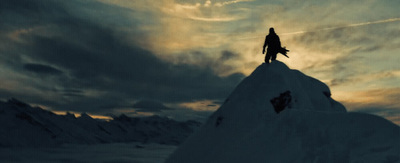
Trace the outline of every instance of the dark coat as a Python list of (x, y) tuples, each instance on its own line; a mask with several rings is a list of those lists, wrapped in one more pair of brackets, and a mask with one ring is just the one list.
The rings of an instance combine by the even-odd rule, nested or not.
[(275, 34), (277, 33), (270, 33), (270, 34), (266, 36), (263, 48), (265, 49), (266, 46), (268, 46), (267, 52), (268, 54), (268, 51), (272, 52), (276, 53), (274, 52), (278, 53), (278, 52), (281, 47), (281, 43), (278, 35)]

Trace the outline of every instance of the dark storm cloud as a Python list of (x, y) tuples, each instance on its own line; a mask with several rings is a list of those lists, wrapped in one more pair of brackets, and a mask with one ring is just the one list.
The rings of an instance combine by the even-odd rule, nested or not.
[(81, 90), (75, 89), (66, 89), (58, 91), (64, 96), (77, 97), (82, 97), (85, 95), (82, 93), (85, 93)]
[(29, 71), (40, 74), (53, 75), (59, 75), (63, 73), (63, 72), (57, 69), (50, 66), (38, 64), (24, 64), (23, 68), (28, 71)]
[(147, 112), (159, 112), (163, 110), (172, 110), (171, 108), (167, 107), (163, 104), (161, 102), (149, 100), (141, 100), (143, 101), (139, 101), (134, 104), (133, 107), (136, 111)]
[[(2, 23), (0, 28), (8, 27), (8, 32), (37, 26), (44, 27), (46, 31), (30, 32), (21, 34), (17, 37), (25, 43), (13, 42), (14, 52), (7, 49), (0, 49), (8, 55), (18, 55), (22, 58), (28, 58), (35, 63), (47, 63), (63, 70), (63, 71), (46, 64), (25, 64), (18, 60), (14, 64), (22, 64), (25, 70), (38, 73), (59, 74), (58, 78), (42, 84), (47, 85), (57, 84), (63, 87), (53, 90), (56, 93), (69, 98), (67, 103), (52, 101), (45, 103), (59, 109), (66, 109), (78, 111), (99, 111), (107, 106), (117, 107), (126, 106), (128, 99), (152, 99), (165, 102), (178, 102), (207, 99), (222, 100), (245, 75), (238, 73), (224, 77), (220, 77), (210, 68), (185, 64), (174, 64), (161, 60), (149, 51), (138, 46), (126, 43), (126, 39), (118, 36), (124, 35), (124, 33), (94, 20), (101, 20), (91, 16), (71, 14), (82, 12), (78, 9), (73, 9), (66, 8), (68, 2), (59, 3), (51, 1), (31, 1), (17, 0), (10, 2), (0, 2), (2, 9), (0, 13), (7, 21)], [(135, 41), (139, 42), (143, 39), (143, 35), (139, 34), (137, 36), (133, 35)], [(85, 96), (86, 90), (95, 90), (92, 96)], [(97, 2), (86, 1), (96, 6), (106, 7)], [(226, 52), (223, 56), (228, 59), (234, 55)], [(133, 29), (136, 33), (140, 33), (140, 29)]]
[(197, 65), (201, 67), (206, 67), (210, 68), (210, 70), (214, 71), (218, 74), (222, 74), (224, 76), (228, 75), (226, 74), (231, 74), (237, 71), (237, 68), (235, 62), (239, 61), (243, 59), (241, 55), (238, 53), (233, 52), (228, 50), (222, 50), (221, 52), (217, 53), (212, 53), (212, 55), (205, 53), (201, 51), (192, 51), (183, 55), (181, 54), (177, 57), (176, 57), (175, 61), (179, 63), (185, 63)]
[(223, 61), (231, 59), (240, 58), (238, 54), (236, 53), (234, 53), (230, 51), (225, 50), (224, 52), (223, 50), (221, 57), (220, 56), (219, 60)]

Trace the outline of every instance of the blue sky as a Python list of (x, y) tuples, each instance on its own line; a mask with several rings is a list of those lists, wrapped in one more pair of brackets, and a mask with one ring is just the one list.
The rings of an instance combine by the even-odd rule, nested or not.
[[(217, 108), (220, 103), (241, 80), (263, 62), (262, 44), (269, 27), (274, 27), (283, 45), (290, 49), (290, 60), (280, 56), (278, 58), (290, 67), (301, 71), (324, 82), (330, 86), (333, 98), (341, 102), (351, 111), (360, 111), (381, 115), (398, 124), (400, 123), (400, 64), (400, 24), (399, 1), (383, 0), (358, 0), (354, 1), (336, 0), (319, 1), (313, 0), (288, 0), (284, 1), (246, 0), (225, 1), (169, 0), (152, 1), (138, 0), (93, 0), (47, 1), (12, 0), (0, 2), (1, 15), (0, 30), (0, 98), (5, 99), (13, 97), (55, 111), (63, 111), (88, 112), (94, 115), (104, 115), (126, 113), (132, 115), (144, 115), (159, 114), (178, 118), (191, 117), (203, 117)], [(134, 104), (143, 100), (168, 106), (163, 109), (133, 108)]]

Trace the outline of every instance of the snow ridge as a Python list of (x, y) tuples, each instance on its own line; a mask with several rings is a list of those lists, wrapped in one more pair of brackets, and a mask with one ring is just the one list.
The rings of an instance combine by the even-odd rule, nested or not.
[(58, 146), (64, 144), (91, 144), (121, 142), (131, 142), (154, 143), (173, 145), (179, 144), (191, 134), (195, 130), (200, 126), (199, 122), (194, 121), (178, 122), (169, 118), (156, 116), (139, 118), (133, 118), (122, 115), (110, 121), (106, 121), (95, 119), (84, 113), (77, 119), (73, 114), (61, 115), (57, 115), (49, 111), (44, 110), (38, 107), (32, 107), (15, 99), (12, 99), (5, 102), (0, 101), (0, 147), (31, 147)]

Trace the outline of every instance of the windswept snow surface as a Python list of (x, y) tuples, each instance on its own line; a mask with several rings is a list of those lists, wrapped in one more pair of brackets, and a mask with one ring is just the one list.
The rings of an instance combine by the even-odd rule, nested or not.
[[(270, 64), (262, 64), (248, 77), (241, 82), (224, 103), (208, 120), (205, 125), (188, 139), (167, 159), (166, 163), (241, 163), (245, 162), (260, 163), (270, 162), (275, 163), (303, 163), (341, 163), (350, 162), (393, 163), (400, 162), (400, 127), (385, 119), (377, 116), (361, 113), (348, 113), (343, 105), (330, 98), (331, 93), (327, 85), (296, 70), (292, 70), (279, 61), (275, 61)], [(277, 111), (277, 107), (284, 108), (281, 112)]]
[(129, 143), (111, 143), (109, 144), (79, 145), (64, 145), (56, 147), (22, 147), (4, 148), (0, 148), (0, 162), (5, 163), (77, 163), (147, 163), (158, 163), (162, 162), (172, 153), (176, 146), (153, 144)]

